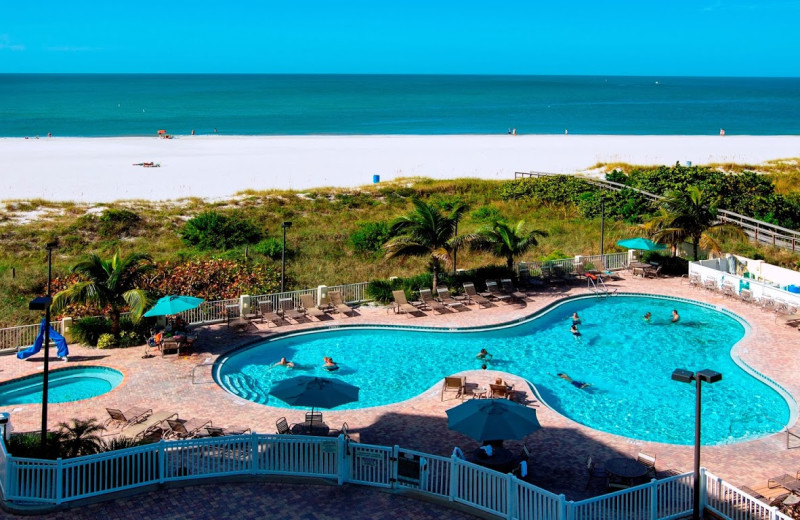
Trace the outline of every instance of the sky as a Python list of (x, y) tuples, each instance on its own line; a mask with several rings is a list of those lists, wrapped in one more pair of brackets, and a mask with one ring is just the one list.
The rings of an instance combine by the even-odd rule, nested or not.
[(800, 40), (796, 39), (800, 0), (505, 0), (500, 2), (489, 0), (294, 0), (278, 2), (271, 0), (170, 0), (162, 2), (140, 2), (39, 0), (10, 2), (0, 1), (0, 73), (315, 73), (593, 75), (718, 76), (800, 76)]

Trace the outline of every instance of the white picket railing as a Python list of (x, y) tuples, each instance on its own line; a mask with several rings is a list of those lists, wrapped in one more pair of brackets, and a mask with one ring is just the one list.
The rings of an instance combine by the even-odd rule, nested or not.
[(529, 276), (540, 276), (544, 273), (547, 274), (559, 270), (564, 273), (570, 273), (574, 272), (576, 266), (580, 264), (585, 267), (590, 264), (597, 270), (617, 270), (627, 268), (629, 261), (629, 257), (627, 252), (599, 255), (581, 256), (562, 259), (543, 261), (522, 261), (517, 264), (517, 272), (527, 270)]
[[(455, 455), (449, 458), (401, 448), (353, 443), (344, 434), (336, 438), (255, 434), (170, 441), (70, 459), (42, 460), (13, 457), (7, 453), (4, 442), (0, 441), (0, 489), (6, 502), (56, 505), (150, 485), (183, 480), (200, 480), (233, 475), (275, 475), (313, 477), (375, 487), (411, 489), (513, 520), (595, 520), (599, 519), (668, 520), (683, 517), (691, 513), (693, 502), (693, 475), (689, 473), (658, 480), (625, 490), (580, 501), (572, 501), (506, 474), (501, 473), (470, 463)], [(735, 520), (755, 519), (784, 520), (789, 518), (703, 469), (701, 503), (711, 511), (723, 518)]]
[[(0, 350), (7, 349), (16, 349), (23, 346), (27, 347), (33, 344), (39, 332), (40, 326), (40, 324), (33, 324), (0, 329)], [(51, 326), (60, 333), (63, 333), (61, 321), (51, 322)]]

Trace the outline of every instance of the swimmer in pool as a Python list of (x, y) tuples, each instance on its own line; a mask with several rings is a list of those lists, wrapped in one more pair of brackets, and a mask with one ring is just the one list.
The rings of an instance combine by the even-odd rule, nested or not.
[(584, 389), (592, 384), (574, 380), (565, 373), (558, 373), (557, 376), (567, 381), (574, 386), (580, 389)]
[(324, 357), (323, 359), (324, 363), (323, 368), (327, 370), (332, 371), (337, 370), (339, 367), (337, 363), (333, 361), (334, 360), (330, 357)]
[(291, 361), (288, 360), (284, 357), (282, 357), (279, 362), (276, 363), (272, 366), (285, 366), (288, 368), (294, 368), (295, 364)]
[(576, 324), (573, 324), (570, 330), (575, 337), (581, 336), (581, 333), (578, 331), (577, 326)]
[(577, 312), (574, 312), (571, 318), (572, 318), (572, 321), (573, 325), (576, 325), (581, 323), (581, 319), (578, 314)]
[(484, 348), (480, 350), (480, 352), (476, 355), (476, 359), (483, 360), (490, 360), (493, 356)]
[(672, 320), (671, 318), (672, 323), (677, 323), (680, 319), (680, 317), (677, 310), (673, 310), (672, 313)]
[(647, 312), (643, 317), (645, 321), (649, 322), (651, 318), (651, 312)]

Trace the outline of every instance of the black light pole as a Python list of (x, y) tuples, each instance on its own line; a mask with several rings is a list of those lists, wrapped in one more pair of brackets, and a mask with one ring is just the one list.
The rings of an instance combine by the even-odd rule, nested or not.
[(285, 262), (286, 240), (286, 229), (292, 226), (292, 222), (288, 221), (284, 221), (281, 226), (283, 230), (283, 235), (282, 258), (281, 283), (281, 293), (285, 292)]
[(707, 369), (699, 371), (696, 373), (683, 369), (675, 369), (672, 374), (672, 380), (688, 383), (696, 382), (695, 432), (694, 463), (693, 511), (693, 520), (698, 520), (703, 517), (700, 504), (700, 460), (701, 438), (701, 382), (715, 383), (721, 380), (722, 376), (720, 373)]
[(600, 246), (600, 250), (601, 262), (603, 262), (604, 246), (604, 220), (605, 216), (604, 207), (604, 195), (601, 191), (601, 231)]
[[(457, 245), (453, 245), (453, 275), (455, 275), (457, 270), (456, 266), (457, 256)], [(458, 236), (458, 221), (456, 221), (454, 227), (454, 238)]]
[(29, 310), (44, 310), (45, 314), (45, 323), (43, 340), (44, 352), (42, 400), (41, 435), (40, 444), (43, 457), (46, 449), (46, 440), (48, 408), (49, 368), (49, 349), (50, 307), (52, 302), (51, 293), (52, 261), (52, 251), (55, 247), (55, 243), (49, 243), (45, 246), (48, 253), (48, 264), (47, 293), (45, 297), (40, 297), (33, 300), (29, 303)]

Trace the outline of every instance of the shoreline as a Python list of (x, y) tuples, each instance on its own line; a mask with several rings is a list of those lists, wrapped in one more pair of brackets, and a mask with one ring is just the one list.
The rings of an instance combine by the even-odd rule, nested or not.
[[(0, 200), (23, 200), (36, 198), (59, 202), (112, 202), (118, 200), (143, 199), (158, 201), (192, 197), (209, 198), (226, 197), (245, 190), (293, 189), (298, 190), (327, 187), (353, 188), (371, 183), (375, 174), (384, 182), (403, 177), (427, 177), (437, 179), (464, 178), (511, 180), (515, 171), (539, 171), (557, 173), (579, 173), (597, 164), (620, 162), (639, 165), (657, 165), (727, 163), (756, 165), (770, 160), (800, 157), (800, 136), (790, 135), (773, 136), (571, 135), (550, 134), (500, 135), (467, 134), (463, 135), (369, 135), (263, 136), (181, 135), (169, 140), (155, 137), (80, 137), (0, 138)], [(133, 166), (151, 162), (160, 167)]]

